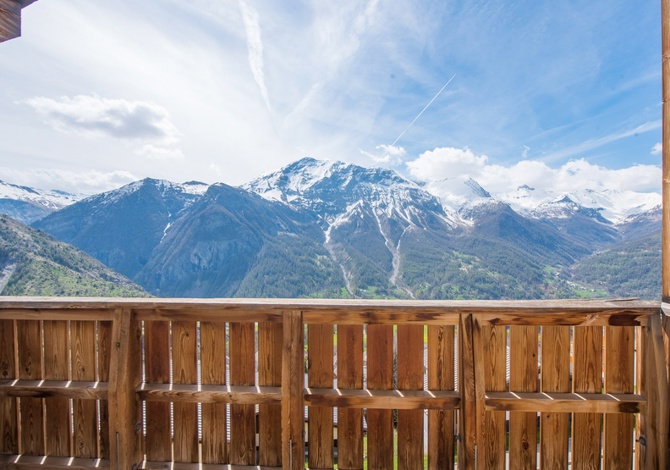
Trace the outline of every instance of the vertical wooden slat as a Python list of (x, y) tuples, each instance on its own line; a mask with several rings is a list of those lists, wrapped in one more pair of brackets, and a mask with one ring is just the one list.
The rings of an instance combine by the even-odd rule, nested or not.
[[(428, 326), (428, 389), (433, 390), (454, 390), (455, 379), (454, 374), (454, 326)], [(454, 465), (454, 410), (429, 410), (428, 415), (428, 469), (435, 470), (452, 469)]]
[(643, 463), (645, 469), (670, 468), (670, 462), (669, 436), (670, 430), (670, 393), (663, 341), (663, 336), (669, 333), (668, 329), (664, 331), (660, 316), (655, 315), (650, 317), (647, 329), (648, 335), (646, 339), (644, 375), (646, 375), (648, 386), (645, 390), (648, 402), (647, 416), (645, 420), (646, 428), (646, 454)]
[[(42, 339), (41, 322), (34, 320), (17, 320), (16, 324), (17, 330), (19, 378), (31, 380), (42, 379)], [(19, 452), (26, 455), (44, 455), (43, 410), (43, 400), (39, 398), (20, 398), (20, 419), (21, 435)]]
[[(263, 323), (258, 326), (259, 370), (259, 386), (281, 386), (282, 351), (283, 332), (281, 323)], [(281, 405), (261, 405), (259, 411), (259, 466), (281, 466), (281, 428), (277, 425), (281, 420)]]
[(135, 319), (130, 310), (124, 309), (119, 309), (114, 312), (109, 371), (109, 426), (111, 438), (110, 443), (110, 469), (130, 470), (138, 467), (142, 460), (141, 437), (141, 406), (136, 393), (136, 388), (142, 382), (141, 369), (141, 362), (142, 352), (141, 348), (142, 334), (141, 324)]
[(282, 411), (281, 421), (282, 435), (282, 468), (286, 470), (300, 470), (304, 468), (305, 461), (304, 454), (304, 330), (302, 311), (285, 311), (283, 317), (282, 379), (281, 383)]
[[(17, 400), (12, 397), (0, 398), (0, 453), (15, 454), (19, 453), (18, 446), (18, 429)], [(14, 320), (0, 320), (0, 380), (10, 380), (16, 378), (15, 348), (14, 333)]]
[[(542, 349), (541, 392), (570, 392), (570, 328), (563, 326), (543, 326), (541, 335), (542, 339)], [(568, 465), (568, 430), (569, 417), (568, 413), (543, 412), (541, 416), (541, 469), (565, 469)]]
[[(333, 325), (308, 325), (308, 386), (319, 388), (333, 388)], [(329, 407), (314, 406), (309, 408), (308, 431), (308, 462), (310, 468), (318, 469), (333, 468), (333, 409)]]
[[(538, 326), (511, 326), (510, 331), (510, 383), (509, 387), (511, 392), (538, 392)], [(537, 469), (537, 413), (523, 412), (510, 412), (509, 455), (510, 468), (524, 470)]]
[[(603, 331), (602, 327), (574, 327), (573, 389), (574, 393), (601, 393), (603, 385), (602, 376), (602, 339)], [(575, 413), (573, 414), (572, 453), (573, 461), (582, 469), (599, 469), (601, 457), (601, 428), (602, 414)]]
[[(173, 368), (173, 383), (178, 384), (197, 384), (196, 322), (172, 322), (172, 346)], [(173, 403), (174, 421), (174, 462), (199, 462), (197, 404), (185, 403)]]
[[(355, 325), (337, 325), (337, 373), (338, 387), (344, 389), (363, 389), (363, 326)], [(342, 408), (338, 409), (338, 468), (344, 470), (363, 470), (363, 409)]]
[[(231, 385), (255, 385), (255, 332), (253, 323), (230, 323), (230, 379)], [(245, 465), (255, 465), (256, 461), (255, 442), (256, 444), (255, 405), (242, 405), (232, 404), (231, 409), (231, 435), (230, 458), (232, 464)]]
[[(507, 330), (505, 326), (488, 327), (482, 327), (483, 351), (483, 358), (486, 391), (506, 391), (506, 356)], [(506, 435), (505, 424), (506, 418), (504, 410), (494, 412), (485, 412), (483, 417), (484, 455), (484, 467), (488, 469), (501, 469), (505, 468)]]
[(475, 468), (477, 443), (477, 412), (475, 374), (476, 359), (475, 354), (474, 324), (473, 315), (469, 314), (462, 314), (459, 320), (459, 330), (458, 334), (460, 347), (459, 389), (461, 393), (461, 408), (459, 412), (459, 428), (461, 435), (458, 448), (458, 466), (468, 469)]
[[(95, 381), (96, 377), (95, 345), (96, 341), (95, 334), (95, 323), (91, 321), (71, 321), (72, 345), (72, 379), (76, 381)], [(97, 421), (96, 402), (92, 400), (73, 400), (73, 421), (74, 425), (73, 434), (74, 455), (78, 457), (97, 458)]]
[[(201, 323), (201, 372), (203, 385), (226, 385), (226, 338), (225, 323)], [(227, 463), (227, 443), (226, 404), (202, 404), (202, 455), (203, 463), (210, 464), (220, 464)]]
[[(419, 390), (423, 389), (424, 326), (420, 325), (398, 325), (397, 330), (397, 390)], [(398, 422), (397, 426), (398, 440), (398, 469), (423, 469), (423, 410), (398, 410)]]
[[(67, 321), (43, 321), (44, 339), (44, 379), (49, 380), (65, 381), (70, 379), (69, 347), (69, 326)], [(70, 456), (71, 435), (70, 424), (70, 400), (61, 398), (45, 398), (46, 442), (46, 455), (53, 456)]]
[[(634, 341), (634, 327), (605, 327), (605, 393), (634, 393), (634, 368), (633, 363)], [(604, 425), (604, 469), (630, 469), (632, 465), (632, 444), (633, 416), (629, 414), (606, 414)]]
[[(169, 336), (169, 321), (144, 321), (145, 347), (145, 379), (147, 383), (156, 384), (165, 384), (170, 382), (169, 355), (170, 351)], [(145, 450), (147, 461), (171, 461), (172, 457), (170, 426), (170, 403), (154, 402), (147, 402), (145, 406), (146, 414), (146, 427)]]
[[(101, 382), (109, 382), (110, 374), (110, 364), (112, 348), (112, 328), (113, 323), (109, 321), (100, 321), (98, 324), (98, 380)], [(99, 427), (100, 431), (99, 444), (99, 453), (101, 458), (108, 460), (110, 455), (109, 414), (109, 404), (107, 400), (101, 400), (99, 403)]]
[[(393, 327), (389, 325), (367, 325), (367, 381), (368, 389), (375, 390), (389, 390), (393, 388)], [(393, 467), (393, 415), (392, 410), (368, 409), (367, 414), (367, 425), (368, 469), (373, 470), (388, 469)]]

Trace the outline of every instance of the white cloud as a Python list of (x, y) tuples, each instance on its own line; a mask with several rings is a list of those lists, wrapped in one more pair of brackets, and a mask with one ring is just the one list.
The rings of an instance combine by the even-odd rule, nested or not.
[(76, 194), (93, 194), (114, 189), (137, 180), (136, 176), (127, 171), (111, 171), (107, 172), (95, 170), (78, 171), (48, 168), (41, 168), (25, 170), (4, 167), (0, 167), (0, 179), (16, 184), (42, 189), (57, 189)]
[(158, 146), (151, 144), (146, 144), (141, 147), (135, 151), (136, 154), (142, 156), (152, 159), (159, 160), (170, 160), (183, 159), (184, 157), (183, 153), (180, 149), (176, 148), (166, 147), (162, 146)]
[(265, 79), (263, 53), (263, 45), (259, 20), (259, 15), (256, 9), (249, 5), (244, 0), (240, 0), (239, 4), (241, 10), (247, 38), (248, 56), (249, 65), (253, 76), (259, 88), (264, 101), (268, 109), (271, 110), (268, 91), (266, 86)]
[(92, 137), (110, 137), (118, 139), (162, 142), (168, 144), (176, 143), (179, 139), (177, 130), (170, 118), (169, 114), (165, 108), (149, 102), (102, 98), (96, 95), (79, 95), (72, 98), (65, 96), (55, 99), (44, 97), (33, 97), (24, 102), (44, 118), (45, 122), (60, 132), (76, 134)]
[(609, 189), (645, 192), (656, 192), (660, 190), (661, 169), (654, 165), (636, 165), (619, 169), (612, 169), (590, 163), (584, 159), (571, 160), (555, 169), (543, 162), (530, 160), (523, 160), (508, 166), (489, 163), (488, 157), (475, 155), (469, 148), (461, 149), (446, 147), (423, 153), (416, 159), (406, 164), (411, 176), (423, 181), (432, 181), (464, 175), (472, 177), (487, 190), (495, 194), (509, 192), (524, 184), (560, 193), (587, 189), (600, 190)]
[(652, 155), (658, 155), (662, 153), (663, 148), (662, 143), (659, 142), (655, 144), (652, 149), (651, 152)]
[(406, 150), (403, 147), (383, 144), (375, 147), (377, 150), (381, 151), (381, 155), (376, 155), (361, 149), (361, 153), (372, 159), (375, 163), (393, 166), (397, 166), (401, 164), (407, 154)]

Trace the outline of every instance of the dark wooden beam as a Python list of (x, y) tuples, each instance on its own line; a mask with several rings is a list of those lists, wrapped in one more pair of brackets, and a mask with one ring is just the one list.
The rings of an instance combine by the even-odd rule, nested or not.
[(14, 0), (0, 0), (0, 42), (12, 39), (21, 36), (21, 12), (22, 4)]

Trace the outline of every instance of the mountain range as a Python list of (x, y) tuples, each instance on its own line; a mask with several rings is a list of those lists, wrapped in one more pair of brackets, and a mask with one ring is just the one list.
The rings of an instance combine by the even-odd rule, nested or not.
[(655, 194), (587, 191), (557, 194), (523, 185), (509, 194), (492, 194), (471, 178), (460, 176), (431, 183), (418, 183), (386, 168), (367, 168), (345, 163), (305, 158), (238, 187), (192, 182), (180, 184), (148, 178), (109, 192), (85, 198), (70, 195), (69, 204), (33, 221), (14, 206), (18, 219), (31, 222), (33, 226), (83, 250), (152, 293), (159, 296), (214, 297), (288, 297), (311, 296), (334, 297), (461, 298), (549, 298), (587, 296), (625, 296), (658, 297), (657, 281), (660, 277), (660, 196)]

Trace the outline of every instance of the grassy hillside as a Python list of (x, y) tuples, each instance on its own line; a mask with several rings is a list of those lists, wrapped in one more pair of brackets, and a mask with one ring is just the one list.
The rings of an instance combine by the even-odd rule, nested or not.
[(0, 295), (35, 296), (109, 296), (144, 297), (148, 295), (143, 289), (74, 247), (55, 240), (47, 234), (31, 228), (4, 216), (0, 216)]

